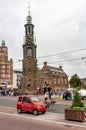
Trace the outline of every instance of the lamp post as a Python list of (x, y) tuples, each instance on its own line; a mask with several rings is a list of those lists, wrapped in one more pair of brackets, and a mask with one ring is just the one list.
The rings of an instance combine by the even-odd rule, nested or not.
[(86, 64), (86, 57), (82, 57), (81, 59), (85, 59), (85, 66)]

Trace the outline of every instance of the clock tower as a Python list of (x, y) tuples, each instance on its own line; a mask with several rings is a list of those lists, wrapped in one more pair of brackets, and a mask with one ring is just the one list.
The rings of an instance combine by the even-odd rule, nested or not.
[(29, 8), (27, 19), (26, 17), (27, 22), (24, 27), (25, 27), (25, 35), (23, 47), (23, 75), (22, 86), (23, 84), (22, 88), (24, 92), (27, 90), (33, 92), (34, 92), (36, 88), (36, 84), (37, 80), (36, 77), (37, 79), (37, 66), (36, 51), (36, 47), (37, 47), (35, 43), (34, 32), (34, 25), (32, 23), (32, 18), (30, 14), (30, 10)]

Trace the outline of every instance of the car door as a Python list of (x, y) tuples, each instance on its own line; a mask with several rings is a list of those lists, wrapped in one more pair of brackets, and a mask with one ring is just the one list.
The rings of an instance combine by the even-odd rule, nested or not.
[(22, 108), (24, 111), (31, 111), (31, 102), (29, 98), (27, 97), (23, 97)]

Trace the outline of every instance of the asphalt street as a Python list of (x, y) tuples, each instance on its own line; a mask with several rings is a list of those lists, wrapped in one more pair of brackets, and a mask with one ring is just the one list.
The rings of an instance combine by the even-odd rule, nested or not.
[[(22, 118), (26, 118), (27, 120), (27, 118), (37, 120), (41, 120), (43, 121), (50, 122), (58, 124), (63, 125), (70, 127), (72, 126), (78, 128), (85, 128), (86, 130), (86, 122), (80, 122), (65, 120), (64, 113), (59, 113), (61, 112), (56, 113), (55, 114), (55, 109), (57, 109), (57, 107), (61, 110), (62, 109), (64, 110), (64, 107), (62, 108), (62, 106), (66, 106), (67, 105), (71, 104), (71, 101), (67, 101), (61, 100), (58, 99), (55, 105), (57, 105), (57, 106), (58, 107), (55, 106), (49, 106), (53, 108), (48, 108), (48, 110), (51, 109), (54, 111), (54, 113), (52, 112), (47, 111), (46, 114), (41, 115), (37, 116), (36, 117), (31, 114), (25, 113), (20, 114), (22, 115), (17, 114), (16, 108), (16, 104), (18, 97), (0, 97), (0, 105), (1, 103), (0, 108), (0, 115), (7, 115), (15, 117), (19, 117), (22, 116)], [(14, 108), (13, 106), (9, 106), (8, 104), (14, 105)], [(4, 105), (3, 103), (4, 101)], [(12, 104), (11, 103), (12, 101)]]

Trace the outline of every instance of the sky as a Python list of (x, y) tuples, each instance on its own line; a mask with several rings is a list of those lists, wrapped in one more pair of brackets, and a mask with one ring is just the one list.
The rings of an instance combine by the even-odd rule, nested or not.
[(28, 14), (28, 8), (29, 4), (28, 4), (30, 1), (30, 9), (32, 18), (32, 22), (35, 26), (34, 31), (36, 38), (37, 49), (37, 53), (38, 67), (42, 68), (44, 61), (47, 61), (47, 64), (51, 66), (59, 67), (61, 65), (68, 76), (70, 78), (74, 73), (78, 74), (80, 78), (85, 78), (86, 76), (86, 0), (0, 0), (0, 42), (2, 42), (2, 40), (5, 40), (6, 45), (8, 48), (9, 59), (12, 58), (13, 60), (14, 65), (14, 69), (22, 69), (22, 64), (21, 60), (23, 59), (23, 48), (22, 46), (24, 42), (25, 30), (24, 26), (26, 23), (26, 18)]

